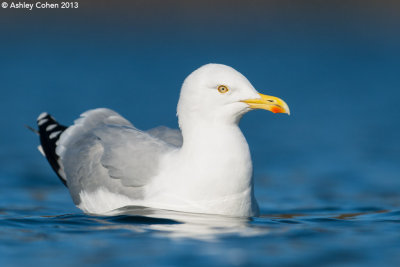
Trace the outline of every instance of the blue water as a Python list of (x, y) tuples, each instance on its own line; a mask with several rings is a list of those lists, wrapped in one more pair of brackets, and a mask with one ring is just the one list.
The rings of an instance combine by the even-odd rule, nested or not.
[[(400, 45), (398, 5), (387, 2), (341, 5), (289, 1), (279, 4), (233, 4), (226, 8), (208, 2), (196, 5), (178, 4), (159, 8), (141, 3), (128, 8), (116, 0), (116, 6), (84, 6), (78, 11), (44, 11), (0, 10), (0, 91), (0, 228), (0, 266), (28, 265), (118, 264), (168, 266), (187, 265), (199, 266), (252, 265), (285, 266), (400, 266), (400, 75)], [(73, 205), (68, 193), (36, 149), (39, 138), (24, 128), (24, 124), (33, 125), (39, 112), (48, 111), (62, 123), (69, 124), (85, 110), (97, 107), (111, 107), (133, 122), (138, 128), (145, 129), (160, 125), (176, 128), (176, 104), (183, 78), (197, 67), (210, 62), (225, 63), (243, 72), (260, 92), (281, 97), (289, 104), (292, 113), (290, 117), (259, 111), (250, 112), (242, 119), (241, 126), (251, 148), (254, 166), (255, 188), (262, 215), (256, 218), (239, 219), (151, 210), (139, 207), (126, 207), (119, 216), (105, 217), (85, 215)]]

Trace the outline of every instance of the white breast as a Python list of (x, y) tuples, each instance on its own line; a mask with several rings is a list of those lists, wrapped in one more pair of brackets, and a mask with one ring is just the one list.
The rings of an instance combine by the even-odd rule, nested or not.
[(185, 139), (183, 147), (166, 156), (163, 163), (163, 173), (154, 179), (153, 183), (148, 186), (146, 191), (147, 205), (162, 208), (195, 212), (203, 212), (239, 216), (246, 216), (258, 214), (258, 207), (253, 195), (252, 164), (248, 145), (239, 128), (235, 124), (216, 128), (198, 127), (191, 137), (195, 142)]

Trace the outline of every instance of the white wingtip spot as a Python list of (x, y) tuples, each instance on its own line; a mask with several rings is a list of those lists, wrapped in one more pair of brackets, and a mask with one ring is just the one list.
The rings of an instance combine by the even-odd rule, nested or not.
[(42, 119), (49, 114), (47, 112), (43, 112), (38, 116), (37, 121), (38, 121)]
[(40, 126), (47, 122), (49, 120), (47, 119), (42, 119), (38, 121), (38, 125)]
[(37, 148), (42, 155), (45, 156), (45, 154), (41, 145), (40, 144)]
[(57, 124), (50, 124), (52, 125), (48, 125), (46, 128), (46, 131), (50, 131), (56, 127), (57, 127)]
[(52, 139), (58, 136), (61, 132), (62, 131), (58, 131), (51, 133), (49, 137), (51, 139)]

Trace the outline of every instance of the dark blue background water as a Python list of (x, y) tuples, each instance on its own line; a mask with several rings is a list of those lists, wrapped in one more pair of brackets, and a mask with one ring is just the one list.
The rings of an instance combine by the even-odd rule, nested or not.
[[(399, 5), (388, 1), (283, 1), (217, 2), (187, 3), (175, 1), (166, 3), (156, 1), (127, 3), (117, 0), (114, 4), (103, 2), (84, 2), (78, 10), (0, 10), (0, 113), (0, 266), (13, 266), (20, 264), (117, 264), (174, 266), (179, 265), (242, 265), (301, 266), (320, 265), (399, 266), (400, 260), (400, 62)], [(210, 62), (231, 65), (245, 75), (260, 92), (281, 97), (290, 105), (291, 117), (258, 111), (247, 114), (240, 124), (252, 151), (255, 173), (256, 194), (263, 216), (247, 220), (141, 211), (131, 208), (117, 217), (98, 217), (85, 215), (73, 205), (68, 193), (36, 149), (39, 138), (24, 128), (24, 124), (34, 125), (37, 114), (47, 110), (62, 122), (68, 125), (85, 110), (98, 107), (111, 107), (130, 120), (139, 128), (146, 129), (159, 125), (177, 127), (175, 111), (181, 82), (193, 69)]]

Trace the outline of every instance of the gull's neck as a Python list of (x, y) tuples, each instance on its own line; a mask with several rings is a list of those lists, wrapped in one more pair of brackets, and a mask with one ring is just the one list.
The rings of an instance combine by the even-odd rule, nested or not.
[(239, 145), (244, 149), (248, 148), (247, 142), (242, 133), (237, 123), (233, 122), (207, 121), (201, 120), (197, 120), (193, 123), (187, 124), (183, 127), (181, 127), (183, 139), (182, 151), (190, 150), (193, 151), (192, 149), (209, 149), (214, 150), (225, 149)]

